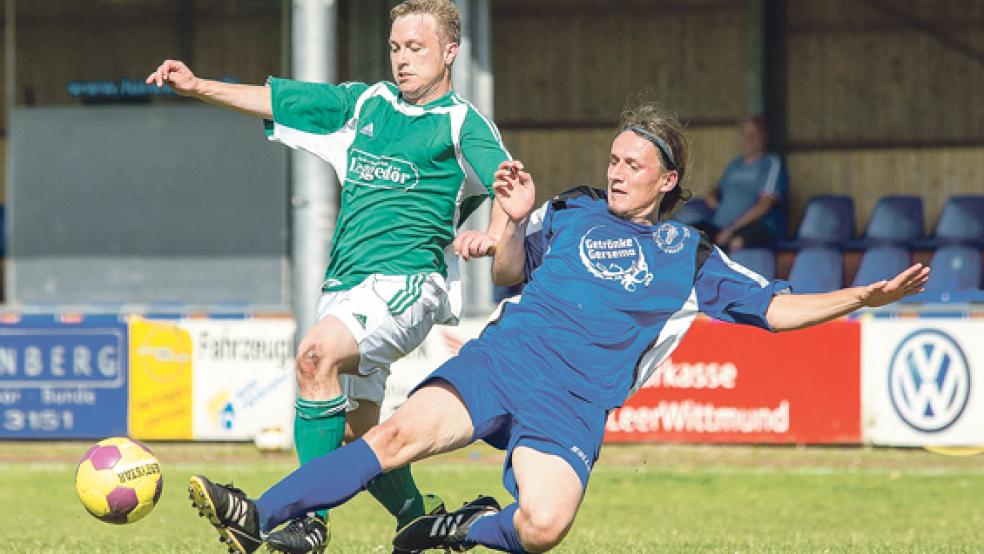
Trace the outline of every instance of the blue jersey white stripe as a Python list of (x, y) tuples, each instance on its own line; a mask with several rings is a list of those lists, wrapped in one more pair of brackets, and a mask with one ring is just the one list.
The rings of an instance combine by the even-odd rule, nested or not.
[(781, 281), (769, 282), (729, 259), (694, 229), (678, 222), (664, 222), (654, 226), (633, 223), (608, 213), (604, 191), (579, 187), (547, 203), (527, 225), (525, 273), (528, 281), (520, 302), (506, 306), (502, 318), (487, 327), (479, 341), (481, 347), (492, 349), (511, 362), (500, 370), (521, 381), (548, 383), (609, 410), (622, 404), (628, 395), (641, 386), (682, 339), (699, 311), (721, 320), (769, 328), (765, 315), (773, 296), (788, 287)]

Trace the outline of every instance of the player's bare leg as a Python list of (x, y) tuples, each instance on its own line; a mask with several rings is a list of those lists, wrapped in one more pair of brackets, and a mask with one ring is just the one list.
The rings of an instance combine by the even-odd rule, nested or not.
[(270, 531), (285, 521), (298, 516), (306, 510), (336, 506), (346, 501), (383, 473), (435, 454), (459, 448), (471, 442), (473, 429), (468, 411), (453, 388), (445, 384), (436, 384), (422, 388), (390, 419), (369, 431), (365, 436), (336, 451), (313, 460), (299, 468), (272, 487), (255, 502), (263, 531)]
[(368, 431), (363, 437), (377, 456), (385, 472), (434, 455), (462, 448), (472, 441), (474, 430), (468, 410), (455, 388), (441, 380), (423, 387), (412, 395), (396, 412), (391, 418)]
[[(255, 502), (237, 489), (212, 483), (201, 475), (191, 478), (190, 487), (195, 505), (218, 529), (222, 538), (237, 552), (253, 552), (263, 540), (261, 531), (269, 531), (296, 514), (298, 507), (336, 506), (350, 498), (381, 473), (429, 456), (464, 446), (471, 442), (474, 430), (468, 412), (456, 391), (448, 384), (438, 383), (423, 388), (411, 397), (392, 418), (366, 433), (365, 439), (304, 465), (275, 485)], [(356, 474), (367, 471), (369, 465), (376, 468), (365, 474)]]
[(296, 373), (300, 398), (311, 401), (322, 401), (337, 398), (341, 393), (338, 378), (339, 373), (352, 373), (357, 369), (359, 361), (359, 348), (357, 342), (348, 329), (338, 318), (329, 315), (317, 323), (305, 336), (298, 347)]
[(362, 436), (372, 427), (378, 424), (381, 410), (379, 403), (369, 401), (362, 399), (358, 399), (358, 408), (347, 413), (346, 418), (345, 442), (350, 442)]
[[(446, 384), (440, 383), (425, 387), (416, 393), (386, 422), (368, 431), (365, 435), (365, 441), (357, 441), (362, 449), (368, 444), (383, 469), (368, 482), (369, 486), (386, 472), (388, 476), (406, 472), (409, 479), (408, 463), (414, 459), (431, 455), (449, 448), (460, 448), (471, 440), (473, 430), (467, 410), (453, 388)], [(271, 533), (267, 538), (267, 544), (271, 549), (283, 552), (302, 553), (311, 551), (314, 539), (327, 537), (327, 530), (317, 517), (303, 517), (294, 520), (282, 529)], [(360, 401), (360, 406), (368, 406), (364, 412), (351, 420), (350, 431), (360, 432), (374, 419), (378, 421), (378, 406), (370, 402)], [(419, 498), (426, 511), (436, 509)], [(319, 550), (327, 541), (317, 541)], [(319, 457), (312, 463), (319, 464), (324, 460)], [(443, 503), (438, 500), (440, 511), (443, 512)], [(302, 467), (297, 473), (301, 473), (306, 468)], [(319, 483), (323, 476), (319, 475)]]
[(564, 458), (521, 446), (513, 451), (511, 460), (519, 495), (519, 501), (501, 509), (498, 503), (490, 497), (480, 497), (457, 510), (444, 515), (422, 517), (399, 531), (394, 540), (394, 545), (408, 550), (442, 548), (457, 551), (467, 550), (479, 544), (498, 550), (512, 552), (544, 552), (557, 546), (570, 530), (583, 495), (581, 480)]
[[(341, 445), (346, 428), (347, 398), (342, 394), (338, 378), (339, 373), (357, 371), (360, 358), (358, 344), (346, 326), (337, 318), (329, 315), (317, 323), (303, 338), (298, 348), (296, 362), (296, 374), (299, 392), (296, 404), (294, 432), (296, 449), (301, 464), (334, 451)], [(292, 553), (321, 552), (330, 540), (326, 511), (319, 511), (316, 517), (298, 519), (268, 537), (268, 543), (271, 549)]]
[[(446, 511), (443, 499), (435, 494), (421, 494), (414, 480), (409, 465), (382, 475), (370, 484), (367, 491), (395, 517), (397, 530), (417, 517), (427, 514), (440, 514)], [(367, 401), (360, 399), (358, 409), (347, 413), (346, 434), (345, 442), (350, 442), (362, 436), (372, 427), (379, 423), (380, 407), (378, 403)]]
[(558, 456), (537, 451), (527, 447), (519, 446), (513, 451), (512, 462), (519, 493), (519, 505), (514, 517), (515, 528), (527, 552), (544, 552), (559, 544), (572, 526), (583, 495), (582, 482), (566, 460)]
[[(396, 520), (396, 530), (401, 528), (420, 516), (445, 513), (446, 509), (443, 499), (435, 494), (421, 494), (414, 480), (409, 465), (393, 470), (382, 475), (369, 484), (367, 490)], [(350, 442), (362, 436), (371, 428), (379, 423), (380, 404), (359, 398), (357, 409), (347, 413), (345, 442)], [(410, 552), (397, 549), (393, 554), (404, 554)]]
[(299, 392), (296, 407), (294, 436), (299, 459), (301, 464), (332, 451), (340, 446), (345, 430), (347, 400), (341, 391), (338, 376), (340, 372), (357, 370), (360, 357), (358, 344), (346, 326), (334, 316), (327, 316), (316, 324), (301, 341), (297, 353), (296, 374)]

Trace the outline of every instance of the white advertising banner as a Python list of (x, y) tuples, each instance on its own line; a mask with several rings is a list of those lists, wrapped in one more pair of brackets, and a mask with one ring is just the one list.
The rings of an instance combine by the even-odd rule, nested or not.
[(195, 320), (181, 320), (178, 325), (190, 334), (192, 346), (193, 385), (193, 435), (196, 440), (253, 440), (259, 432), (277, 433), (289, 443), (292, 433), (295, 395), (294, 342), (295, 322), (290, 319)]
[(908, 446), (984, 446), (984, 319), (876, 319), (870, 318), (862, 322), (862, 437), (865, 442), (881, 445)]
[(458, 326), (435, 326), (421, 345), (403, 358), (392, 364), (390, 376), (387, 381), (386, 393), (381, 410), (381, 419), (387, 419), (403, 403), (411, 390), (439, 366), (456, 354), (464, 343), (479, 336), (486, 324), (486, 319), (463, 319)]

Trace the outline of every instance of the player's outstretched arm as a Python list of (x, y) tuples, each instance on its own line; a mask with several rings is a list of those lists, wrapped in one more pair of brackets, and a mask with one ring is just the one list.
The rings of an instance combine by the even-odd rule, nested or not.
[(264, 85), (250, 85), (229, 83), (199, 78), (182, 62), (177, 60), (166, 60), (146, 78), (146, 84), (155, 84), (159, 87), (170, 85), (177, 94), (196, 98), (211, 104), (266, 119), (272, 119), (272, 99), (269, 87)]
[(811, 326), (843, 316), (863, 307), (874, 307), (883, 306), (924, 290), (924, 286), (929, 276), (930, 268), (915, 264), (892, 279), (881, 281), (864, 286), (848, 288), (822, 294), (792, 294), (778, 295), (774, 297), (766, 313), (766, 317), (771, 327), (777, 331), (794, 330)]
[(495, 246), (492, 273), (494, 284), (508, 286), (519, 283), (524, 278), (526, 225), (535, 202), (535, 185), (529, 173), (525, 171), (521, 161), (512, 160), (502, 162), (495, 174), (494, 190), (496, 203), (506, 217), (501, 237)]

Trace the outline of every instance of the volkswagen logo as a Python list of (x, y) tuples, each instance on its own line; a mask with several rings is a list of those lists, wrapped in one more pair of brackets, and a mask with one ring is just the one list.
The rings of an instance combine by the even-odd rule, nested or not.
[(970, 367), (964, 354), (956, 342), (948, 335), (938, 330), (923, 329), (909, 334), (898, 346), (891, 359), (888, 374), (889, 393), (893, 407), (905, 423), (917, 431), (926, 432), (941, 432), (959, 419), (969, 400), (971, 384)]

